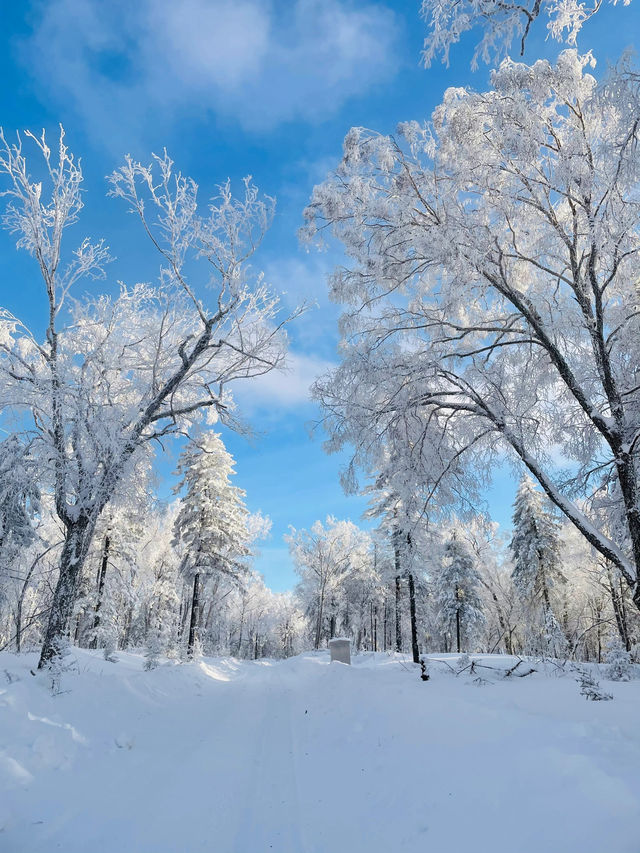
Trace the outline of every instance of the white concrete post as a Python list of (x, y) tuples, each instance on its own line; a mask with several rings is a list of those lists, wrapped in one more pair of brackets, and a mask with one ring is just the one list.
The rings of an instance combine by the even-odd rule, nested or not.
[(351, 639), (335, 638), (329, 641), (329, 646), (331, 661), (336, 661), (347, 664), (351, 664)]

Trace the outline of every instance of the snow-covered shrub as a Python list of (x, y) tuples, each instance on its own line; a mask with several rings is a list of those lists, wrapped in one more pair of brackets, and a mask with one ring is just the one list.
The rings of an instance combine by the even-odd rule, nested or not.
[(610, 680), (617, 681), (629, 681), (632, 676), (631, 654), (622, 645), (619, 640), (611, 645), (607, 654), (606, 659), (607, 664), (604, 670), (605, 677)]
[(467, 653), (463, 653), (465, 654), (460, 655), (456, 663), (456, 666), (459, 673), (467, 669), (473, 663), (470, 657)]

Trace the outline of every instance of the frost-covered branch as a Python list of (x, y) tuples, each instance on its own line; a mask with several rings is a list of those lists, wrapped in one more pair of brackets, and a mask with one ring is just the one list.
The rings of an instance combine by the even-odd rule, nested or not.
[[(356, 470), (372, 476), (389, 469), (405, 494), (417, 489), (429, 505), (474, 504), (491, 467), (507, 455), (526, 466), (556, 505), (598, 551), (619, 569), (640, 605), (640, 489), (637, 436), (640, 419), (636, 352), (640, 342), (636, 262), (640, 246), (639, 167), (635, 154), (640, 110), (638, 76), (621, 67), (599, 86), (588, 72), (592, 57), (565, 50), (555, 65), (541, 61), (529, 66), (506, 60), (492, 76), (493, 90), (482, 93), (450, 88), (428, 124), (401, 124), (396, 138), (354, 128), (345, 139), (344, 157), (334, 176), (313, 191), (304, 236), (322, 241), (330, 230), (343, 243), (351, 262), (332, 277), (332, 298), (344, 305), (340, 367), (315, 385), (329, 435), (328, 449), (354, 448), (345, 485), (357, 489)], [(625, 534), (617, 540), (588, 511), (584, 487), (600, 471), (599, 485), (616, 482)], [(554, 458), (560, 455), (570, 473), (560, 472)]]
[[(442, 62), (448, 65), (450, 50), (466, 32), (479, 29), (482, 35), (476, 46), (471, 67), (476, 70), (480, 61), (487, 63), (500, 62), (514, 46), (520, 55), (524, 55), (526, 42), (532, 26), (541, 18), (545, 19), (548, 36), (559, 42), (574, 46), (583, 24), (596, 14), (601, 7), (603, 0), (584, 3), (577, 0), (531, 0), (521, 3), (505, 2), (501, 0), (422, 0), (421, 13), (430, 30), (424, 42), (423, 61), (428, 68), (435, 59), (441, 58)], [(632, 0), (609, 0), (614, 5), (628, 5)]]

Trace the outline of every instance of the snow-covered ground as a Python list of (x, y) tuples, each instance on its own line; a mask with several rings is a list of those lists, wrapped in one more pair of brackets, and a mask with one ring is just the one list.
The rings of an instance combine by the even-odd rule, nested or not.
[[(640, 849), (640, 736), (638, 728), (640, 682), (601, 684), (614, 695), (614, 702), (586, 702), (573, 677), (539, 673), (477, 686), (470, 675), (453, 676), (444, 662), (430, 662), (431, 681), (421, 683), (418, 669), (399, 656), (357, 655), (353, 667), (329, 663), (327, 653), (308, 654), (282, 662), (240, 662), (230, 659), (206, 659), (198, 665), (167, 665), (145, 673), (140, 656), (121, 653), (117, 664), (106, 663), (98, 652), (74, 651), (75, 670), (64, 674), (59, 695), (52, 695), (44, 678), (29, 675), (36, 657), (0, 654), (0, 852), (5, 853), (193, 853), (206, 850), (215, 853), (419, 853), (637, 853)], [(490, 664), (507, 668), (509, 658), (492, 657)]]

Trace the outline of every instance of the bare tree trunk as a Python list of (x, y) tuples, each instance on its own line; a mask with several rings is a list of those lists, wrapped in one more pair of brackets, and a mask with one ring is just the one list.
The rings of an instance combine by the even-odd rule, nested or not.
[(389, 591), (385, 589), (384, 607), (383, 616), (383, 651), (386, 651), (388, 647), (388, 599), (387, 592)]
[(188, 647), (187, 651), (188, 657), (193, 657), (194, 649), (197, 639), (200, 604), (200, 573), (196, 572), (194, 576), (190, 624), (188, 642)]
[(23, 595), (20, 595), (17, 604), (15, 616), (15, 634), (16, 652), (21, 654), (21, 645), (22, 623), (23, 601), (24, 600)]
[(317, 651), (320, 646), (321, 632), (324, 604), (324, 585), (321, 589), (318, 610), (317, 620), (316, 624), (315, 639), (314, 647)]
[(408, 578), (410, 608), (411, 630), (413, 663), (420, 663), (420, 658), (418, 645), (417, 632), (416, 608), (414, 579), (412, 573), (409, 573)]
[(631, 645), (628, 628), (626, 610), (624, 602), (624, 589), (620, 578), (617, 584), (612, 572), (610, 564), (607, 562), (607, 569), (608, 587), (611, 599), (617, 626), (618, 632), (626, 650), (630, 651)]
[(506, 652), (510, 655), (513, 654), (513, 641), (512, 636), (514, 628), (510, 628), (504, 616), (497, 596), (495, 592), (487, 582), (481, 578), (480, 581), (483, 586), (491, 596), (496, 608), (496, 613), (502, 634), (505, 639)]
[(93, 626), (94, 634), (91, 643), (92, 648), (97, 648), (97, 637), (95, 634), (100, 624), (100, 612), (106, 577), (111, 542), (108, 533), (104, 539), (101, 564), (98, 582), (97, 599), (95, 607), (95, 613)]
[(401, 582), (400, 577), (398, 574), (395, 579), (395, 650), (398, 652), (402, 651), (401, 615), (400, 595), (401, 593)]
[(24, 602), (31, 578), (36, 567), (40, 560), (54, 548), (58, 546), (57, 545), (51, 545), (34, 559), (24, 579), (18, 598), (15, 617), (16, 637), (15, 635), (17, 653), (21, 653), (21, 644)]
[(236, 656), (240, 657), (242, 641), (243, 637), (244, 621), (246, 608), (246, 600), (243, 594), (242, 601), (242, 607), (239, 631), (238, 641), (237, 645)]
[(38, 665), (38, 669), (46, 668), (59, 653), (61, 643), (68, 634), (75, 599), (78, 580), (88, 552), (95, 525), (84, 516), (67, 526), (60, 561), (60, 573), (55, 591), (44, 640)]
[(456, 610), (456, 630), (457, 652), (460, 653), (461, 651), (461, 634), (460, 615), (460, 611), (458, 607)]
[(179, 638), (182, 639), (185, 634), (188, 619), (190, 612), (190, 601), (191, 595), (188, 586), (184, 583), (181, 604), (181, 614), (179, 628)]

